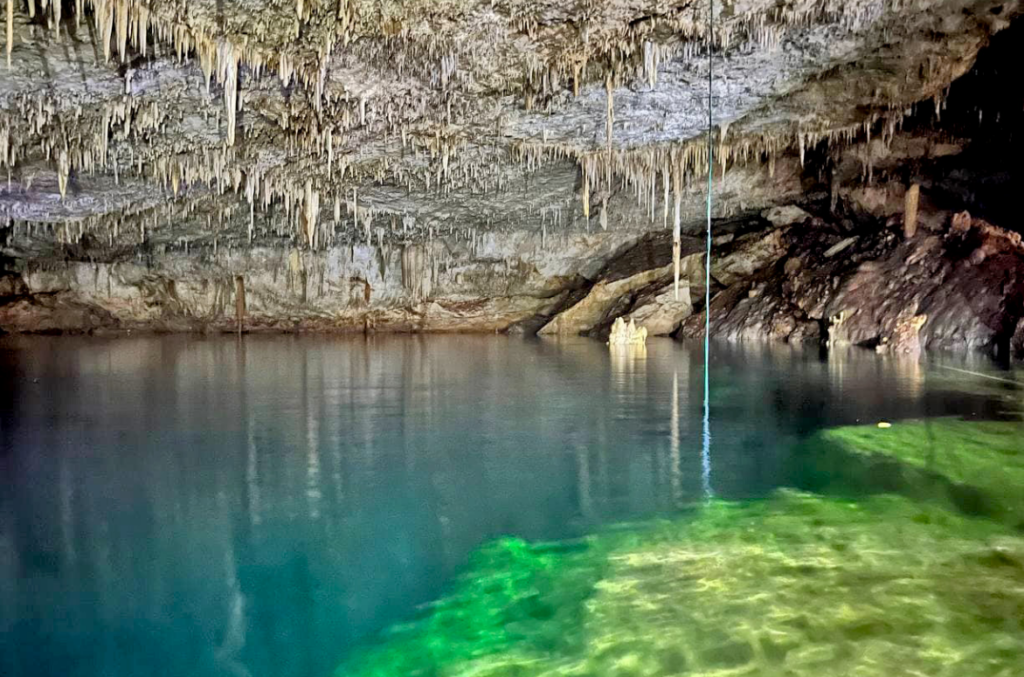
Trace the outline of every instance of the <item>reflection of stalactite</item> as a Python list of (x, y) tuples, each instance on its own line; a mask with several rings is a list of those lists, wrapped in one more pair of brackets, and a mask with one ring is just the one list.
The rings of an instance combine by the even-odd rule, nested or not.
[(432, 287), (430, 272), (426, 253), (424, 247), (417, 245), (410, 245), (403, 248), (401, 261), (403, 286), (412, 293), (413, 297), (418, 300), (429, 297)]
[[(16, 619), (16, 611), (19, 598), (19, 583), (22, 579), (20, 575), (22, 564), (19, 560), (19, 554), (17, 549), (14, 545), (15, 539), (15, 517), (12, 511), (0, 511), (0, 618), (5, 619), (0, 625), (4, 630), (8, 627), (6, 619)], [(22, 672), (15, 672), (14, 667), (17, 663), (17, 657), (12, 654), (0, 653), (0, 674), (9, 674), (15, 677)]]
[[(310, 403), (310, 355), (306, 352), (302, 365), (302, 410), (305, 421), (306, 475), (305, 491), (308, 513), (311, 520), (317, 520), (320, 516), (322, 494), (320, 477), (321, 473), (319, 450), (319, 427), (320, 419), (315, 409)], [(314, 392), (314, 400), (319, 401), (318, 394)], [(320, 383), (322, 387), (322, 367)]]
[(322, 496), (320, 481), (319, 428), (319, 419), (312, 410), (308, 410), (306, 417), (307, 476), (307, 482), (306, 493), (310, 519), (317, 520), (320, 516), (320, 504)]
[(585, 519), (592, 519), (594, 514), (591, 480), (590, 459), (589, 450), (585, 444), (580, 443), (576, 445), (575, 453), (577, 464), (578, 496), (580, 512)]
[(924, 392), (925, 376), (920, 357), (915, 355), (896, 354), (892, 356), (891, 361), (900, 383), (901, 388), (905, 389), (912, 398), (921, 398)]
[(674, 506), (678, 506), (682, 501), (682, 478), (680, 444), (679, 395), (678, 368), (673, 374), (671, 405), (670, 434), (670, 477), (672, 502)]
[(247, 447), (246, 480), (248, 493), (250, 524), (254, 526), (260, 525), (262, 521), (261, 510), (261, 495), (260, 488), (258, 454), (255, 440), (254, 423), (250, 414), (247, 429), (248, 442)]
[(61, 530), (65, 560), (68, 565), (73, 567), (77, 559), (75, 544), (75, 532), (74, 525), (75, 517), (73, 507), (74, 484), (69, 471), (66, 458), (62, 453), (59, 465), (59, 470)]
[(227, 626), (223, 642), (216, 650), (215, 657), (218, 665), (226, 671), (238, 677), (251, 677), (251, 673), (239, 659), (238, 655), (246, 644), (246, 635), (245, 598), (241, 591), (235, 572), (235, 566), (233, 554), (230, 549), (226, 556), (227, 582), (230, 593), (230, 600), (228, 612)]

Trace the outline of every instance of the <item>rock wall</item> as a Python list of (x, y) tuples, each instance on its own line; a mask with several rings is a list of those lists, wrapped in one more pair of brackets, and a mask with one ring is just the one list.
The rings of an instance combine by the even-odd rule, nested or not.
[[(680, 293), (675, 298), (670, 233), (600, 232), (541, 243), (532, 237), (483, 239), (472, 246), (441, 240), (409, 248), (336, 247), (320, 252), (268, 249), (225, 251), (206, 257), (166, 254), (153, 264), (62, 262), (0, 276), (0, 329), (24, 332), (135, 331), (235, 331), (235, 275), (243, 276), (247, 299), (244, 331), (467, 331), (605, 336), (615, 318), (632, 319), (655, 335), (700, 338), (704, 330), (704, 240), (689, 235), (683, 238)], [(828, 345), (856, 345), (901, 351), (935, 348), (994, 349), (1003, 354), (1024, 351), (1024, 246), (1019, 235), (963, 213), (929, 216), (915, 236), (905, 239), (900, 221), (850, 234), (840, 222), (792, 209), (784, 219), (776, 210), (720, 224), (712, 261), (711, 331), (714, 337), (735, 340), (819, 341)]]
[[(786, 250), (769, 268), (725, 287), (712, 300), (711, 335), (731, 339), (770, 339), (790, 341), (820, 341), (830, 346), (855, 345), (912, 353), (922, 349), (993, 349), (1006, 356), (1024, 312), (1024, 252), (1019, 235), (965, 215), (950, 215), (949, 222), (903, 241), (900, 227), (883, 227), (874, 232), (848, 236), (839, 225), (812, 217), (782, 234)], [(681, 336), (696, 338), (704, 335), (703, 313), (683, 324)]]
[(186, 331), (235, 331), (234, 277), (243, 276), (247, 299), (246, 331), (366, 330), (499, 332), (560, 302), (570, 281), (587, 272), (592, 260), (605, 258), (631, 236), (625, 233), (566, 236), (550, 243), (524, 233), (512, 238), (484, 236), (476, 244), (444, 239), (407, 247), (337, 246), (318, 252), (296, 249), (260, 248), (201, 253), (166, 253), (149, 262), (128, 261), (109, 263), (70, 261), (26, 266), (22, 273), (8, 273), (1, 288), (0, 329), (11, 332), (126, 330)]
[[(587, 233), (486, 235), (472, 241), (441, 238), (408, 247), (335, 246), (323, 251), (263, 248), (161, 254), (153, 260), (100, 263), (69, 261), (26, 266), (0, 275), (0, 330), (21, 332), (140, 331), (235, 331), (235, 276), (244, 279), (247, 307), (243, 331), (414, 331), (516, 332), (605, 337), (615, 318), (632, 319), (653, 334), (699, 339), (704, 333), (704, 239), (683, 236), (679, 298), (673, 284), (671, 232), (622, 229)], [(919, 229), (908, 239), (902, 217), (875, 220), (871, 229), (829, 213), (787, 205), (716, 222), (712, 266), (711, 332), (714, 337), (735, 340), (818, 341), (828, 346), (852, 345), (911, 352), (924, 348), (966, 348), (1020, 354), (1024, 349), (1024, 252), (1020, 235), (964, 213), (934, 209), (926, 191), (920, 205)]]

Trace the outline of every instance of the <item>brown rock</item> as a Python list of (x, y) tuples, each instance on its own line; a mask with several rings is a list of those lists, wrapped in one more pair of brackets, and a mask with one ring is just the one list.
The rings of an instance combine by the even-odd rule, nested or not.
[(713, 262), (711, 272), (714, 279), (724, 286), (730, 286), (749, 277), (780, 259), (786, 252), (785, 229), (778, 229), (765, 234), (757, 233), (742, 237), (735, 242), (731, 251), (717, 262)]
[(922, 348), (920, 334), (922, 328), (928, 319), (927, 315), (914, 315), (908, 312), (901, 314), (891, 335), (883, 337), (877, 349), (880, 353), (888, 351), (905, 354), (918, 354)]
[(970, 229), (972, 224), (972, 220), (969, 212), (964, 211), (954, 215), (951, 224), (951, 234), (961, 235), (967, 233)]
[(850, 191), (850, 200), (862, 211), (877, 218), (886, 218), (902, 214), (905, 208), (905, 188), (899, 185), (871, 186), (857, 188)]
[(0, 298), (18, 296), (27, 294), (29, 290), (21, 275), (13, 274), (0, 275)]
[(773, 208), (764, 212), (761, 216), (778, 228), (801, 223), (811, 218), (811, 215), (800, 207), (793, 205), (787, 205)]

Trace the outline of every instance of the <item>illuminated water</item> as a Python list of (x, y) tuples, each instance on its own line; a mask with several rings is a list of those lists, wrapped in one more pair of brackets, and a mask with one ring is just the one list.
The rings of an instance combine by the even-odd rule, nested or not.
[[(824, 359), (814, 350), (713, 345), (711, 474), (705, 478), (701, 450), (702, 347), (652, 340), (645, 354), (613, 353), (594, 341), (546, 342), (487, 337), (303, 338), (129, 338), (113, 340), (34, 337), (0, 341), (0, 676), (9, 677), (189, 676), (324, 677), (390, 624), (422, 616), (421, 605), (449, 592), (474, 549), (503, 535), (543, 541), (591, 534), (606, 525), (677, 513), (704, 500), (707, 481), (720, 501), (757, 501), (780, 486), (857, 496), (878, 492), (919, 493), (844, 458), (809, 457), (806, 439), (827, 426), (955, 415), (973, 419), (1011, 418), (1023, 399), (1014, 376), (982, 361), (952, 358), (920, 364), (856, 351)], [(689, 674), (679, 670), (636, 668), (619, 674)], [(956, 370), (984, 371), (988, 379)]]

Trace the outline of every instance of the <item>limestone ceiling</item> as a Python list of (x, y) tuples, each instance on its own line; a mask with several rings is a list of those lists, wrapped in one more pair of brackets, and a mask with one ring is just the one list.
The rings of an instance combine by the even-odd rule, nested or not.
[[(169, 223), (193, 223), (192, 239), (211, 235), (216, 224), (234, 224), (249, 238), (280, 237), (305, 247), (323, 247), (339, 238), (371, 238), (383, 222), (388, 238), (402, 240), (439, 227), (509, 228), (599, 217), (599, 205), (618, 193), (639, 197), (638, 214), (704, 169), (708, 62), (705, 55), (707, 4), (704, 0), (305, 0), (284, 2), (248, 0), (79, 0), (73, 5), (11, 0), (7, 7), (8, 69), (0, 65), (0, 214), (23, 232), (69, 241), (90, 232), (112, 244), (142, 243)], [(941, 95), (950, 82), (968, 69), (988, 38), (1021, 12), (1020, 0), (734, 0), (715, 3), (714, 99), (718, 149), (727, 163), (772, 160), (783, 151), (892, 132), (906, 107)]]

